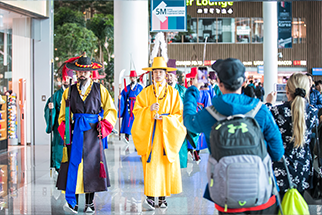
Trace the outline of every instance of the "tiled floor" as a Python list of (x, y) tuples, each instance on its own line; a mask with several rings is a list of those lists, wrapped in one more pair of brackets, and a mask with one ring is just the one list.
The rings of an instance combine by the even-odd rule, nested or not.
[[(10, 147), (8, 153), (0, 154), (0, 215), (5, 214), (37, 214), (41, 215), (50, 214), (57, 215), (62, 214), (66, 214), (63, 209), (65, 202), (64, 195), (55, 188), (55, 180), (57, 175), (54, 173), (50, 176), (49, 165), (49, 146), (43, 145), (38, 146)], [(108, 162), (109, 171), (112, 187), (106, 192), (96, 193), (95, 198), (96, 214), (139, 214), (141, 210), (141, 201), (144, 200), (143, 189), (143, 176), (140, 158), (136, 153), (132, 142), (128, 145), (120, 141), (114, 141), (110, 145), (106, 155)], [(202, 198), (206, 182), (207, 151), (206, 150), (201, 153), (202, 160), (199, 165), (194, 162), (189, 162), (188, 168), (182, 169), (183, 193), (174, 195), (167, 199), (169, 207), (165, 210), (157, 209), (152, 212), (142, 210), (141, 214), (218, 214), (212, 203)], [(322, 214), (321, 201), (310, 207), (311, 214)], [(84, 195), (81, 195), (79, 201), (80, 203), (79, 214), (83, 214), (84, 206)]]

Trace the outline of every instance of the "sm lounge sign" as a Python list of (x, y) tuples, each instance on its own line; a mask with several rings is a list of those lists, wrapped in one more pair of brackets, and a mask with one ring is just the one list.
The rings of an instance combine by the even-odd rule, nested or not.
[(197, 13), (200, 14), (233, 14), (233, 2), (226, 2), (228, 1), (219, 2), (208, 0), (187, 0), (187, 7), (192, 6), (197, 6)]

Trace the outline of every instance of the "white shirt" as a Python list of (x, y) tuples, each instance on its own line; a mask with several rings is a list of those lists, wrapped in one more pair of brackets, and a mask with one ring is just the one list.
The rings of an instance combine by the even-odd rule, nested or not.
[(83, 98), (82, 94), (83, 95), (84, 95), (87, 89), (90, 85), (90, 80), (89, 78), (85, 84), (81, 86), (81, 90), (82, 96), (81, 94), (80, 96), (82, 100)]

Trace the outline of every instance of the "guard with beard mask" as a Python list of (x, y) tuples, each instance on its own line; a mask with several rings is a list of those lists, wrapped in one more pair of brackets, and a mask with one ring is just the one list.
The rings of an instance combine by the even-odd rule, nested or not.
[[(63, 164), (69, 164), (61, 168), (58, 176), (56, 185), (59, 190), (65, 190), (66, 203), (63, 208), (66, 212), (78, 213), (78, 194), (85, 194), (85, 213), (95, 213), (94, 197), (96, 192), (106, 191), (110, 185), (109, 177), (106, 159), (104, 155), (104, 151), (107, 147), (103, 140), (110, 134), (116, 122), (117, 114), (113, 101), (107, 89), (101, 84), (94, 82), (91, 78), (91, 72), (102, 69), (102, 64), (94, 62), (88, 57), (84, 56), (80, 56), (77, 62), (71, 62), (66, 64), (66, 68), (76, 71), (78, 82), (64, 91), (62, 98), (61, 109), (58, 120), (59, 124), (58, 130), (62, 138), (72, 136), (71, 144), (66, 140), (67, 153), (63, 152)], [(73, 117), (73, 123), (68, 130), (70, 116)]]
[(136, 99), (136, 98), (141, 91), (142, 91), (143, 87), (141, 84), (137, 83), (137, 74), (135, 70), (131, 70), (130, 73), (130, 78), (131, 84), (127, 85), (125, 89), (123, 89), (119, 97), (118, 96), (119, 102), (119, 108), (118, 117), (122, 119), (122, 123), (120, 131), (121, 134), (124, 133), (124, 139), (123, 139), (128, 145), (129, 141), (129, 138), (131, 134), (132, 125), (134, 120), (133, 110)]

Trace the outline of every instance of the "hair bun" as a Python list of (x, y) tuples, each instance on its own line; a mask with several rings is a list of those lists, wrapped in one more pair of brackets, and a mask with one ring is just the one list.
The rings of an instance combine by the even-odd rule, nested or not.
[(296, 88), (294, 95), (296, 98), (296, 96), (300, 96), (304, 98), (306, 95), (306, 90), (302, 88)]

